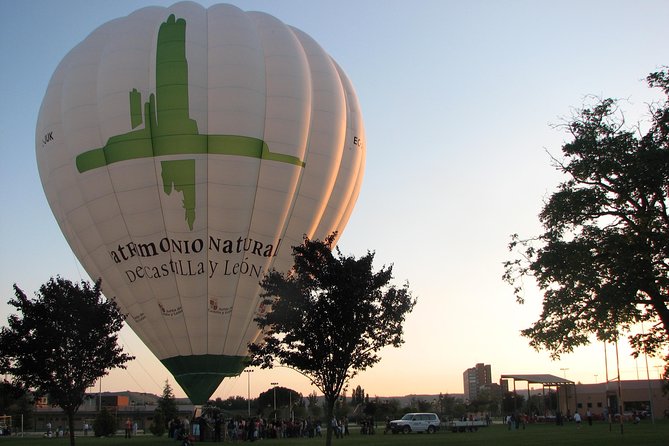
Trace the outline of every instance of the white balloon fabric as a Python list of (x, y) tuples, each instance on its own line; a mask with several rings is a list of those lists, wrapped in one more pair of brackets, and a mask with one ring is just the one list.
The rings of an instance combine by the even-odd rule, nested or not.
[(36, 155), (43, 188), (58, 224), (78, 259), (92, 278), (101, 277), (104, 294), (117, 301), (132, 329), (171, 372), (195, 405), (205, 403), (225, 377), (238, 375), (247, 363), (247, 345), (260, 335), (253, 318), (265, 310), (261, 304), (259, 282), (271, 268), (286, 272), (292, 265), (291, 247), (301, 243), (304, 237), (321, 238), (344, 229), (360, 191), (365, 161), (365, 137), (359, 104), (350, 81), (330, 56), (308, 35), (262, 12), (245, 12), (231, 5), (216, 5), (206, 9), (192, 2), (181, 2), (168, 7), (148, 7), (100, 26), (66, 56), (53, 74), (40, 110), (36, 131)]

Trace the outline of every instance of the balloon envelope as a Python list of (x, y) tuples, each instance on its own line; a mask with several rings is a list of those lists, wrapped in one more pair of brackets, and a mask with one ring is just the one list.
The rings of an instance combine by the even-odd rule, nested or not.
[(103, 291), (128, 314), (127, 323), (170, 371), (195, 404), (205, 403), (225, 376), (237, 376), (246, 365), (247, 345), (260, 335), (253, 317), (266, 310), (261, 304), (259, 283), (270, 268), (286, 272), (292, 264), (291, 247), (302, 242), (304, 236), (321, 239), (336, 230), (341, 235), (359, 193), (365, 164), (364, 129), (358, 102), (350, 81), (330, 56), (311, 37), (262, 12), (245, 12), (231, 5), (216, 5), (207, 9), (186, 1), (167, 8), (148, 7), (101, 26), (64, 57), (52, 77), (40, 110), (36, 131), (36, 155), (44, 191), (62, 232), (91, 278), (102, 277)]

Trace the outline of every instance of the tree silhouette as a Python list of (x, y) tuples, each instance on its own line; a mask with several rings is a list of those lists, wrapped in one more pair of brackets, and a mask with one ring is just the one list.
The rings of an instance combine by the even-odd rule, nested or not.
[(333, 234), (324, 241), (305, 239), (302, 245), (293, 247), (294, 269), (286, 275), (272, 270), (262, 281), (264, 303), (273, 309), (255, 319), (263, 331), (262, 342), (248, 345), (254, 364), (269, 369), (277, 362), (298, 371), (311, 379), (312, 383), (323, 393), (326, 403), (327, 426), (326, 445), (331, 444), (332, 434), (331, 421), (336, 401), (350, 379), (360, 371), (372, 366), (381, 359), (376, 353), (383, 347), (390, 345), (397, 347), (403, 343), (403, 321), (415, 304), (407, 285), (400, 288), (389, 286), (392, 275), (392, 267), (383, 267), (376, 273), (372, 268), (374, 254), (369, 252), (359, 259), (342, 255), (337, 249), (337, 256), (332, 253)]
[(74, 428), (74, 416), (83, 402), (86, 389), (115, 367), (125, 368), (125, 362), (135, 358), (124, 353), (117, 343), (117, 333), (122, 327), (124, 317), (114, 302), (106, 299), (101, 294), (99, 280), (93, 286), (83, 280), (79, 285), (57, 276), (41, 286), (33, 299), (29, 298), (14, 284), (15, 297), (8, 302), (19, 311), (20, 315), (11, 315), (8, 319), (8, 326), (0, 329), (0, 372), (12, 375), (17, 382), (33, 391), (37, 396), (48, 395), (49, 400), (63, 409), (68, 419), (71, 446), (75, 445)]
[[(509, 248), (516, 253), (516, 258), (506, 262), (504, 279), (513, 285), (518, 302), (523, 303), (523, 278), (533, 277), (544, 294), (542, 315), (532, 326), (522, 331), (533, 347), (546, 349), (555, 357), (588, 343), (593, 334), (600, 340), (616, 340), (620, 332), (629, 332), (635, 354), (665, 352), (669, 344), (669, 148), (669, 73), (666, 69), (647, 76), (648, 85), (663, 91), (663, 101), (651, 105), (648, 122), (633, 126), (627, 125), (616, 99), (599, 99), (577, 111), (565, 126), (572, 139), (562, 146), (562, 158), (554, 159), (555, 167), (567, 177), (546, 201), (539, 216), (545, 232), (531, 239), (513, 235)], [(638, 330), (639, 324), (644, 322), (646, 331)]]

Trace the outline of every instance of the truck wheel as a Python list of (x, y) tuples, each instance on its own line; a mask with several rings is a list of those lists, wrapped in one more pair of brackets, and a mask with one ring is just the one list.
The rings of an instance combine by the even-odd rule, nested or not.
[(435, 433), (435, 427), (433, 426), (429, 426), (427, 430), (428, 435), (429, 434), (431, 434)]
[(408, 425), (403, 427), (403, 433), (405, 434), (409, 434), (411, 431), (411, 429)]

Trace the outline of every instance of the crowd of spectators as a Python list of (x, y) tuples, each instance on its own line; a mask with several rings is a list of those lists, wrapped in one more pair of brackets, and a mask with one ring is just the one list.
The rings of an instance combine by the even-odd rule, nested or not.
[(280, 420), (270, 420), (258, 417), (244, 418), (240, 417), (225, 419), (221, 416), (201, 416), (193, 420), (182, 418), (175, 418), (168, 423), (168, 437), (179, 439), (189, 434), (193, 439), (200, 441), (253, 441), (261, 439), (282, 438), (319, 437), (323, 435), (323, 429), (320, 421), (314, 421), (310, 419)]

